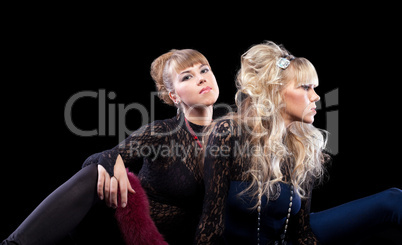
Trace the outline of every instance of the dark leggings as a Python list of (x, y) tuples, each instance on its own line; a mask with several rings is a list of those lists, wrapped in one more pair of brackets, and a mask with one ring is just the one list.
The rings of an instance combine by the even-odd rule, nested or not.
[[(89, 165), (81, 170), (47, 197), (7, 239), (2, 242), (2, 245), (11, 244), (18, 244), (22, 245), (31, 244), (53, 244), (63, 239), (70, 231), (74, 230), (77, 226), (92, 209), (101, 203), (104, 208), (104, 202), (100, 202), (98, 198), (96, 189), (97, 181), (97, 165)], [(321, 212), (311, 213), (310, 218), (310, 223), (313, 231), (319, 240), (324, 244), (347, 244), (347, 242), (351, 244), (387, 224), (402, 224), (402, 190), (393, 188), (377, 194), (341, 205)], [(98, 230), (89, 237), (90, 244), (101, 244), (98, 242), (94, 242), (95, 236), (101, 236), (102, 244), (107, 244), (105, 238), (105, 233)], [(107, 233), (112, 234), (113, 244), (121, 243), (120, 237), (116, 235), (107, 228)], [(83, 233), (92, 234), (88, 230), (88, 223), (83, 227)], [(105, 214), (105, 210), (101, 210), (100, 215), (93, 215), (104, 218)], [(89, 244), (84, 239), (83, 244)], [(105, 208), (108, 212), (111, 209)], [(106, 223), (111, 223), (109, 219)]]
[(97, 178), (97, 165), (90, 165), (82, 169), (71, 178), (49, 195), (23, 222), (7, 239), (2, 242), (2, 245), (7, 244), (18, 244), (22, 245), (31, 244), (54, 244), (64, 239), (72, 231), (76, 228), (94, 206), (99, 205), (105, 206), (104, 202), (100, 202), (96, 192)]
[(323, 211), (310, 214), (310, 222), (313, 232), (321, 243), (326, 244), (354, 244), (364, 237), (379, 231), (386, 226), (394, 226), (398, 229), (401, 229), (402, 221), (402, 191), (396, 188), (392, 188), (385, 191), (363, 198)]

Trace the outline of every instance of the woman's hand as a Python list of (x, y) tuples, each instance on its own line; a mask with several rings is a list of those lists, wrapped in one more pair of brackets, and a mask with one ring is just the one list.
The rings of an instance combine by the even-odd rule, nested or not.
[(127, 173), (122, 159), (120, 155), (119, 155), (116, 161), (114, 168), (114, 175), (111, 179), (110, 176), (102, 165), (98, 165), (98, 179), (97, 190), (99, 198), (102, 200), (105, 198), (106, 205), (110, 207), (116, 208), (118, 206), (117, 199), (117, 194), (119, 189), (120, 191), (121, 207), (126, 207), (127, 203), (127, 198), (128, 192), (135, 193), (134, 189), (132, 188), (127, 176)]

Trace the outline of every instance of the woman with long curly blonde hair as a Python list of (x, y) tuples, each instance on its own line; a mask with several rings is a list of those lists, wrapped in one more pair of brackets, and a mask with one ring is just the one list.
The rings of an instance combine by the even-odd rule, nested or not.
[[(325, 218), (325, 213), (314, 214), (314, 225), (310, 223), (310, 203), (313, 186), (323, 178), (325, 170), (324, 165), (330, 158), (324, 152), (328, 135), (326, 131), (315, 128), (312, 124), (316, 113), (316, 103), (320, 98), (314, 90), (318, 83), (318, 78), (315, 68), (307, 59), (293, 56), (283, 47), (271, 42), (252, 46), (241, 58), (241, 67), (237, 76), (238, 91), (236, 95), (237, 112), (231, 113), (210, 125), (205, 144), (204, 174), (205, 192), (203, 211), (196, 236), (197, 244), (220, 244), (223, 240), (228, 244), (317, 244), (331, 240), (342, 232), (329, 234), (324, 228), (342, 225), (330, 223), (333, 214)], [(386, 216), (395, 211), (400, 214), (395, 223), (401, 223), (402, 212), (401, 208), (395, 208), (402, 198), (400, 190), (391, 188), (387, 193), (397, 198), (387, 211)], [(337, 210), (342, 217), (347, 216), (349, 206)], [(367, 202), (361, 205), (373, 211), (373, 205)]]

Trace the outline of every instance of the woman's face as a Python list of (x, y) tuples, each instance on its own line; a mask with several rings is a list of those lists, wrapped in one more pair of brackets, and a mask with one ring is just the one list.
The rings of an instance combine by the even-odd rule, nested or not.
[(186, 109), (194, 108), (199, 107), (205, 107), (212, 106), (216, 101), (219, 95), (219, 89), (214, 75), (212, 71), (209, 66), (198, 63), (179, 72), (180, 73), (173, 72), (172, 76), (175, 91), (170, 96), (174, 102), (179, 102)]
[(314, 89), (318, 84), (310, 84), (296, 85), (294, 80), (290, 82), (282, 92), (282, 96), (286, 105), (282, 115), (285, 120), (286, 125), (289, 125), (291, 122), (298, 121), (310, 124), (314, 122), (314, 117), (316, 113), (316, 106), (315, 102), (319, 101), (320, 97), (316, 93)]

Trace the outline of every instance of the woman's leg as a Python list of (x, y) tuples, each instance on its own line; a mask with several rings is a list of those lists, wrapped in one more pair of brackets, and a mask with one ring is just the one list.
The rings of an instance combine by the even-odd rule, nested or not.
[(66, 236), (70, 231), (74, 229), (85, 216), (94, 204), (99, 200), (97, 194), (96, 188), (97, 182), (97, 165), (93, 164), (82, 169), (76, 174), (53, 192), (39, 205), (7, 239), (2, 242), (2, 244), (51, 244), (58, 241)]
[(396, 188), (392, 188), (371, 196), (353, 201), (324, 211), (310, 214), (310, 221), (311, 227), (318, 240), (324, 244), (346, 244), (355, 242), (374, 232), (381, 230), (382, 227), (392, 224), (402, 226), (402, 191)]

